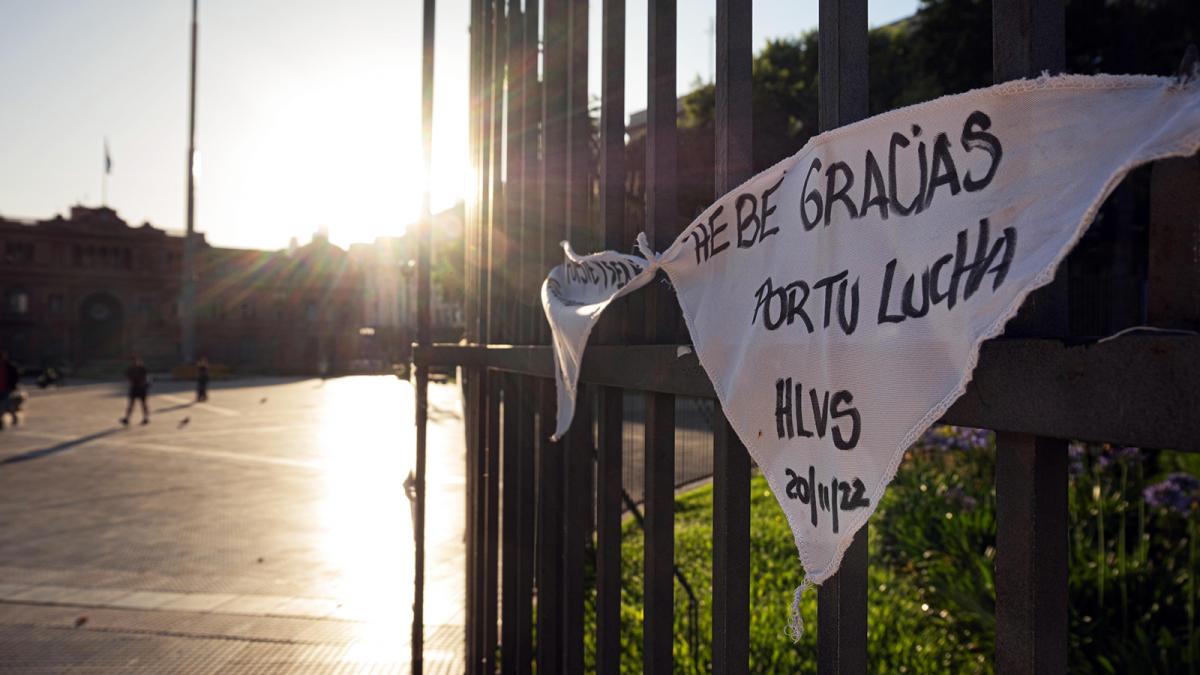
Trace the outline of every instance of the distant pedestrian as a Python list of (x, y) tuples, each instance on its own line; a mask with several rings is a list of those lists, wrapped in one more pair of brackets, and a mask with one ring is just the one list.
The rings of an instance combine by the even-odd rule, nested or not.
[(197, 364), (197, 379), (196, 400), (200, 402), (207, 401), (208, 396), (209, 372), (209, 365), (206, 357), (202, 357)]
[(148, 390), (150, 386), (149, 374), (141, 359), (133, 355), (130, 367), (125, 371), (125, 376), (129, 384), (128, 401), (125, 416), (119, 421), (123, 425), (128, 426), (135, 401), (140, 401), (143, 416), (142, 425), (149, 424), (149, 414), (147, 402)]
[(19, 377), (19, 368), (10, 360), (6, 351), (0, 351), (0, 430), (4, 429), (4, 417), (6, 413), (10, 415), (14, 426), (18, 423), (17, 410), (19, 406), (19, 402), (15, 394)]

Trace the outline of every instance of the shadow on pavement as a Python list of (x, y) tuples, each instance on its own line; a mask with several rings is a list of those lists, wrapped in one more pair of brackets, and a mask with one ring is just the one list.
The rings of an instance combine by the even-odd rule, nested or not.
[(158, 414), (170, 412), (191, 407), (197, 404), (197, 401), (190, 401), (190, 402), (159, 408), (152, 411), (154, 414)]
[(0, 465), (5, 465), (27, 461), (59, 453), (113, 434), (123, 431), (123, 429), (118, 427), (98, 432), (43, 448), (27, 452), (0, 460)]
[[(26, 391), (33, 394), (32, 398), (43, 399), (58, 394), (68, 394), (89, 390), (102, 392), (103, 396), (113, 398), (127, 398), (128, 384), (122, 379), (91, 380), (85, 379), (76, 379), (54, 388), (42, 389), (27, 388)], [(318, 379), (314, 376), (248, 376), (210, 381), (210, 393), (215, 390), (236, 390), (244, 388), (259, 388), (290, 385)], [(194, 393), (196, 385), (194, 380), (176, 380), (161, 374), (152, 374), (150, 397), (160, 394), (169, 394), (176, 395)], [(394, 375), (371, 375), (375, 377), (394, 377)]]

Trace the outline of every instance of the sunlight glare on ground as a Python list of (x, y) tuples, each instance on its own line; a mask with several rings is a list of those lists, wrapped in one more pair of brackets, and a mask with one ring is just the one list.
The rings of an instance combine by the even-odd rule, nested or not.
[(405, 644), (411, 618), (413, 550), (410, 506), (403, 489), (403, 481), (413, 467), (413, 392), (410, 383), (389, 376), (333, 379), (313, 386), (323, 387), (318, 436), (327, 492), (318, 509), (324, 538), (320, 546), (331, 565), (344, 571), (339, 596), (346, 614), (364, 622), (364, 633), (355, 644), (353, 661), (377, 661), (399, 656), (392, 652), (408, 650)]

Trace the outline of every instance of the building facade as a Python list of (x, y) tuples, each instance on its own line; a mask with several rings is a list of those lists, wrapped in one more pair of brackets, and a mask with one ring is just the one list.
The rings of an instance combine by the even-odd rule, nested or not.
[[(380, 335), (386, 334), (392, 336), (378, 341), (407, 347), (415, 337), (416, 313), (417, 309), (416, 276), (417, 244), (414, 225), (404, 236), (377, 238), (373, 244), (353, 244), (348, 253), (364, 271), (364, 322)], [(461, 204), (433, 215), (431, 319), (435, 341), (456, 341), (461, 337), (464, 320), (461, 297), (463, 251), (463, 209)]]
[(69, 216), (36, 222), (0, 219), (0, 349), (7, 349), (16, 360), (28, 364), (79, 364), (118, 361), (135, 352), (155, 361), (168, 360), (176, 355), (179, 329), (175, 311), (181, 274), (182, 240), (146, 224), (132, 228), (111, 210), (74, 207)]
[[(181, 330), (178, 304), (182, 271), (183, 238), (146, 224), (131, 226), (109, 208), (73, 207), (68, 216), (38, 221), (0, 220), (0, 349), (6, 349), (19, 363), (80, 369), (117, 366), (136, 353), (157, 370), (179, 363)], [(318, 234), (309, 244), (280, 251), (240, 250), (210, 246), (198, 234), (196, 326), (198, 355), (238, 371), (288, 373), (347, 372), (375, 351), (367, 321), (368, 280), (377, 285), (378, 273), (368, 256), (353, 256)]]

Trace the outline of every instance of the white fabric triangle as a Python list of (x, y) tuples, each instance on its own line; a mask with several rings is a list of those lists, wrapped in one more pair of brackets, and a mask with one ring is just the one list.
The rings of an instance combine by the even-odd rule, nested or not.
[(661, 266), (673, 283), (698, 356), (734, 429), (769, 482), (790, 524), (809, 583), (819, 584), (836, 572), (853, 535), (872, 514), (906, 450), (966, 389), (982, 342), (999, 334), (1030, 292), (1052, 280), (1055, 269), (1095, 216), (1099, 206), (1130, 169), (1156, 159), (1194, 154), (1200, 146), (1200, 86), (1149, 76), (1061, 76), (1015, 81), (887, 113), (816, 137), (798, 152), (710, 205), (661, 255), (651, 260), (609, 252), (575, 258), (550, 272), (541, 295), (554, 335), (559, 394), (558, 436), (569, 426), (586, 337), (608, 302), (647, 283)]

